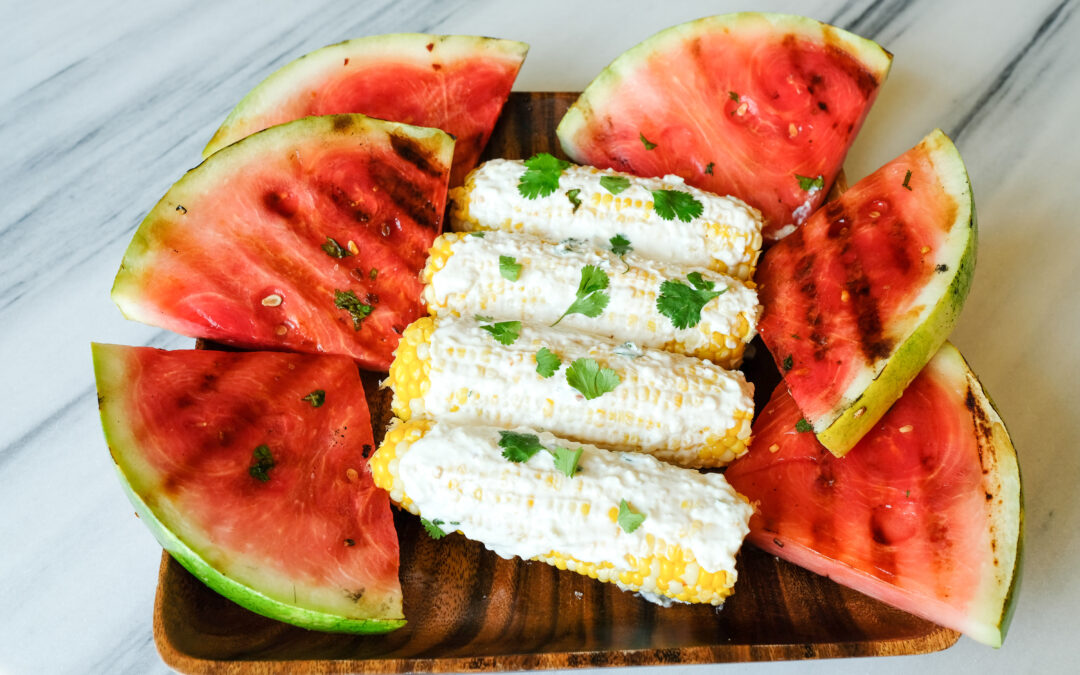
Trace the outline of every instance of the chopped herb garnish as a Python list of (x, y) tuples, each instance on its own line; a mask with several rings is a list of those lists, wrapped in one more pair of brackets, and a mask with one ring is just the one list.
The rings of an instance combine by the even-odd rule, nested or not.
[(621, 499), (620, 501), (617, 519), (618, 524), (623, 531), (629, 534), (635, 531), (643, 522), (646, 518), (646, 515), (635, 511), (625, 499)]
[(474, 231), (469, 233), (469, 235), (475, 237), (480, 238), (484, 238), (486, 233), (483, 231)]
[(824, 186), (824, 179), (822, 174), (815, 177), (811, 177), (803, 176), (799, 174), (795, 174), (800, 187), (803, 191), (822, 190)]
[(553, 456), (555, 468), (568, 477), (573, 477), (580, 470), (578, 464), (583, 451), (580, 447), (574, 450), (558, 446), (549, 451)]
[(801, 418), (796, 424), (795, 427), (796, 431), (801, 432), (809, 432), (813, 431), (813, 427), (805, 418)]
[(570, 364), (566, 370), (566, 379), (568, 384), (582, 394), (588, 401), (614, 390), (621, 380), (615, 371), (609, 368), (602, 368), (596, 360), (591, 358), (578, 358)]
[(378, 269), (373, 267), (370, 271), (369, 276), (370, 280), (376, 280), (376, 279), (378, 275)]
[(793, 366), (793, 357), (789, 354), (783, 359), (782, 363), (782, 367), (784, 371), (790, 371)]
[(334, 305), (338, 308), (347, 311), (350, 315), (354, 324), (354, 330), (359, 330), (363, 320), (373, 311), (373, 307), (360, 301), (360, 300), (352, 290), (346, 291), (335, 289), (335, 298)]
[(902, 187), (910, 191), (912, 189), (909, 184), (910, 179), (912, 175), (912, 170), (907, 170), (904, 180), (902, 184)]
[(639, 134), (640, 139), (644, 146), (646, 150), (652, 150), (657, 147), (657, 144), (653, 143), (646, 139), (643, 133)]
[(910, 490), (906, 490), (905, 495), (905, 497), (910, 498), (911, 491)]
[(518, 463), (527, 461), (538, 452), (544, 449), (537, 436), (533, 434), (499, 430), (500, 438), (498, 446), (503, 449), (502, 456), (509, 461)]
[(490, 323), (494, 321), (492, 317), (484, 315), (476, 314), (474, 318), (477, 322)]
[(609, 276), (597, 266), (585, 265), (582, 269), (580, 282), (576, 294), (576, 299), (552, 326), (556, 325), (566, 316), (572, 314), (582, 314), (590, 318), (594, 318), (600, 315), (610, 300), (610, 295), (603, 290), (609, 287)]
[(421, 522), (428, 535), (433, 539), (437, 540), (446, 536), (446, 532), (442, 530), (440, 526), (444, 524), (443, 521), (437, 519), (430, 521), (421, 517)]
[(330, 237), (327, 237), (325, 243), (321, 245), (321, 249), (331, 257), (339, 259), (350, 256), (351, 254), (348, 250), (341, 246), (337, 241)]
[(687, 192), (676, 190), (651, 190), (654, 203), (654, 208), (658, 216), (665, 220), (672, 220), (676, 218), (683, 222), (689, 222), (703, 213), (703, 204)]
[(680, 281), (666, 280), (660, 284), (660, 293), (656, 304), (658, 312), (670, 319), (676, 328), (683, 329), (695, 326), (701, 321), (701, 312), (707, 303), (725, 292), (727, 288), (714, 290), (714, 283), (703, 278), (699, 272), (692, 272), (686, 276), (691, 285), (687, 285)]
[(500, 255), (499, 260), (499, 267), (501, 276), (509, 281), (514, 282), (518, 281), (522, 267), (522, 265), (516, 261), (514, 257), (510, 256)]
[(617, 355), (632, 359), (636, 359), (644, 355), (644, 351), (639, 346), (632, 342), (627, 341), (614, 348), (613, 352)]
[(630, 240), (622, 234), (618, 234), (610, 238), (609, 242), (612, 252), (620, 257), (633, 250)]
[(600, 178), (600, 185), (613, 195), (616, 195), (630, 187), (631, 183), (627, 177), (621, 176), (617, 176), (605, 175)]
[(269, 481), (268, 471), (276, 465), (268, 445), (263, 444), (256, 447), (253, 453), (253, 460), (248, 473), (254, 478), (264, 483)]
[(309, 402), (313, 408), (321, 407), (325, 401), (325, 390), (318, 389), (313, 391), (301, 399), (301, 400)]
[(528, 199), (551, 195), (559, 188), (559, 179), (563, 171), (570, 166), (569, 162), (557, 158), (547, 153), (537, 153), (525, 161), (526, 170), (518, 182), (518, 190), (520, 194)]
[(576, 212), (581, 205), (581, 201), (579, 195), (581, 190), (577, 188), (566, 191), (567, 197), (570, 202), (573, 206), (572, 213), (576, 213)]
[(536, 353), (535, 358), (537, 365), (536, 372), (545, 378), (551, 377), (561, 366), (561, 361), (558, 356), (545, 347), (543, 347)]
[(509, 345), (516, 341), (520, 334), (521, 326), (521, 321), (516, 320), (493, 323), (488, 325), (481, 325), (480, 328), (490, 333), (498, 343), (505, 345)]
[(733, 91), (729, 91), (729, 98), (732, 100), (736, 102), (740, 102), (740, 97), (738, 93)]
[(555, 250), (556, 254), (561, 255), (571, 252), (578, 252), (580, 246), (585, 243), (584, 240), (571, 237), (560, 241)]
[(704, 171), (705, 174), (712, 175), (714, 174), (714, 170), (715, 162), (709, 162)]

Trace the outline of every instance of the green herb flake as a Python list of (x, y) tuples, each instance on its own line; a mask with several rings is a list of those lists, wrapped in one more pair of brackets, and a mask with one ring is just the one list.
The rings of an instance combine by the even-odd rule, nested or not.
[(256, 447), (253, 452), (253, 458), (251, 466), (249, 468), (249, 474), (254, 478), (264, 483), (269, 482), (269, 470), (275, 466), (275, 462), (268, 446), (263, 444)]
[(566, 316), (572, 314), (581, 314), (591, 319), (599, 316), (610, 300), (610, 295), (603, 291), (608, 288), (610, 280), (607, 274), (597, 266), (585, 265), (582, 269), (580, 282), (576, 294), (576, 299), (552, 326), (556, 325)]
[(704, 171), (705, 174), (710, 175), (714, 175), (714, 170), (715, 162), (709, 162)]
[(301, 400), (309, 402), (313, 408), (321, 407), (325, 401), (325, 390), (318, 389), (301, 398)]
[(370, 280), (376, 280), (376, 279), (378, 275), (378, 269), (373, 267), (370, 271), (369, 276)]
[(582, 394), (586, 400), (591, 400), (614, 390), (621, 382), (620, 378), (616, 372), (609, 368), (602, 368), (596, 360), (591, 358), (578, 358), (570, 364), (566, 370), (566, 379), (568, 384)]
[(782, 363), (782, 367), (785, 372), (791, 370), (793, 366), (793, 356), (789, 354), (783, 359)]
[(645, 149), (650, 151), (657, 147), (657, 144), (653, 143), (646, 139), (643, 133), (639, 133), (639, 137), (645, 148)]
[(509, 281), (514, 282), (518, 281), (523, 264), (518, 263), (514, 257), (511, 256), (499, 255), (499, 267), (501, 276)]
[(631, 182), (627, 177), (623, 176), (604, 175), (600, 179), (600, 185), (609, 192), (615, 196), (630, 187)]
[(740, 97), (738, 93), (733, 91), (729, 91), (729, 98), (732, 100), (736, 102), (740, 102)]
[(516, 320), (493, 323), (486, 325), (481, 325), (480, 328), (491, 334), (498, 343), (505, 345), (509, 345), (515, 342), (520, 335), (521, 325), (521, 321)]
[(536, 371), (542, 378), (550, 378), (561, 366), (561, 361), (558, 356), (545, 347), (543, 347), (535, 354), (535, 359), (537, 364)]
[(901, 186), (909, 191), (913, 190), (912, 189), (909, 184), (912, 174), (912, 170), (907, 170), (904, 180)]
[(480, 238), (484, 238), (486, 233), (483, 231), (474, 231), (469, 233), (469, 235), (475, 237)]
[(660, 284), (660, 292), (656, 304), (658, 312), (670, 319), (675, 328), (683, 329), (695, 326), (701, 321), (701, 312), (707, 303), (725, 292), (727, 288), (714, 291), (714, 283), (704, 279), (699, 272), (691, 272), (687, 277), (690, 285), (674, 280), (666, 280)]
[(690, 222), (695, 218), (701, 216), (703, 212), (703, 204), (689, 193), (678, 190), (651, 190), (654, 204), (654, 208), (658, 216), (664, 220), (672, 220), (676, 218), (683, 222)]
[(809, 177), (798, 174), (794, 174), (798, 182), (801, 190), (805, 191), (820, 190), (824, 188), (824, 179), (822, 174), (815, 177)]
[(446, 536), (446, 532), (439, 527), (444, 524), (443, 521), (437, 519), (430, 521), (421, 517), (421, 522), (425, 530), (430, 537), (435, 540), (438, 540)]
[(643, 523), (646, 518), (645, 514), (635, 511), (625, 499), (621, 499), (619, 505), (617, 520), (618, 524), (623, 531), (627, 533), (632, 533)]
[(518, 463), (527, 461), (538, 452), (544, 449), (537, 436), (533, 434), (500, 430), (500, 439), (497, 445), (503, 449), (502, 456), (509, 461)]
[(486, 323), (491, 323), (495, 321), (492, 317), (484, 315), (476, 314), (474, 318), (477, 322)]
[(910, 492), (910, 489), (905, 491), (905, 496), (906, 498), (910, 498), (911, 490)]
[(538, 153), (523, 162), (527, 169), (518, 182), (518, 190), (521, 195), (528, 199), (551, 195), (559, 189), (559, 179), (563, 171), (570, 166), (569, 162), (557, 158), (547, 153)]
[(630, 240), (622, 234), (617, 234), (609, 239), (609, 244), (613, 253), (621, 257), (633, 250)]
[(580, 447), (574, 450), (558, 446), (549, 451), (553, 457), (556, 470), (568, 477), (574, 477), (576, 473), (580, 470), (579, 463), (582, 454), (582, 450)]
[(636, 359), (644, 355), (644, 352), (641, 347), (632, 342), (628, 341), (619, 345), (613, 349), (613, 353), (619, 356), (632, 359)]
[(568, 190), (566, 194), (569, 201), (573, 206), (572, 213), (576, 213), (582, 202), (579, 196), (581, 190), (577, 188)]
[(336, 240), (330, 237), (326, 237), (326, 242), (321, 245), (321, 249), (331, 257), (339, 259), (346, 257), (351, 256), (350, 252), (339, 244)]
[(361, 327), (363, 320), (372, 313), (373, 307), (360, 301), (354, 291), (342, 291), (335, 288), (335, 297), (334, 304), (337, 308), (348, 312), (353, 320), (354, 326), (354, 330), (358, 331)]
[(805, 418), (801, 418), (796, 424), (795, 426), (795, 430), (801, 433), (813, 431), (813, 427)]

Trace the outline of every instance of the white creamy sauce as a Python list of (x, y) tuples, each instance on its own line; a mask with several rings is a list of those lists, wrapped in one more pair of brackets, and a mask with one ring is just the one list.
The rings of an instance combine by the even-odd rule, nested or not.
[[(526, 169), (521, 160), (496, 159), (482, 164), (471, 176), (472, 189), (466, 196), (454, 197), (468, 201), (468, 213), (481, 227), (530, 233), (552, 242), (558, 242), (570, 237), (586, 238), (593, 248), (609, 249), (611, 238), (619, 234), (629, 239), (635, 253), (660, 261), (698, 267), (716, 267), (715, 262), (724, 263), (719, 269), (736, 270), (741, 264), (752, 265), (761, 246), (762, 217), (759, 211), (734, 197), (723, 197), (685, 185), (682, 177), (671, 175), (660, 178), (640, 178), (585, 166), (571, 165), (560, 174), (559, 189), (550, 195), (529, 199), (520, 194), (516, 186)], [(689, 222), (663, 219), (644, 205), (653, 201), (652, 190), (678, 190), (688, 192), (703, 205), (703, 213)], [(615, 195), (600, 184), (603, 176), (624, 176), (631, 181), (630, 187)], [(580, 204), (576, 210), (567, 196), (567, 190), (578, 189)], [(453, 224), (456, 229), (471, 229), (476, 225), (456, 219)], [(719, 236), (715, 224), (730, 228), (730, 237)], [(623, 205), (617, 210), (613, 207), (616, 202)]]
[[(721, 474), (682, 469), (640, 453), (617, 453), (558, 439), (549, 433), (538, 433), (544, 447), (583, 448), (579, 472), (571, 479), (555, 469), (551, 453), (540, 451), (524, 463), (513, 463), (501, 456), (498, 428), (454, 425), (438, 422), (420, 440), (396, 447), (397, 476), (405, 492), (424, 518), (441, 520), (505, 558), (517, 556), (527, 559), (556, 552), (590, 563), (610, 562), (620, 571), (632, 569), (625, 556), (644, 558), (658, 553), (647, 542), (649, 536), (692, 552), (699, 566), (710, 572), (725, 570), (734, 581), (736, 554), (747, 532), (752, 507), (738, 496)], [(626, 533), (610, 515), (623, 499), (646, 518), (634, 532)], [(518, 432), (534, 433), (525, 427)]]

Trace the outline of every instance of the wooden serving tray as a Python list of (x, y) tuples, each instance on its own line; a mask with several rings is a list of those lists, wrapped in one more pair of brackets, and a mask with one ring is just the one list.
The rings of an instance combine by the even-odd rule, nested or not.
[[(540, 563), (503, 559), (456, 533), (436, 542), (426, 535), (415, 517), (399, 512), (395, 516), (401, 550), (401, 577), (407, 626), (386, 635), (358, 636), (311, 632), (255, 615), (210, 590), (163, 552), (154, 613), (154, 637), (163, 660), (174, 669), (190, 673), (314, 672), (319, 673), (506, 670), (823, 658), (924, 653), (949, 648), (960, 635), (890, 607), (747, 546), (739, 553), (737, 589), (724, 607), (680, 605), (664, 609), (610, 585)], [(561, 156), (553, 130), (576, 93), (514, 93), (508, 101), (484, 157), (527, 157), (542, 150)], [(756, 386), (759, 410), (780, 378), (759, 340), (743, 368)], [(377, 390), (377, 376), (365, 376), (377, 441), (389, 417), (388, 392)]]

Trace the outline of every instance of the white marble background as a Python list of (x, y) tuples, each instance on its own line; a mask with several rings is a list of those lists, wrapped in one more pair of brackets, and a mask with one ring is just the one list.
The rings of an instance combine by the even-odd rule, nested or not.
[(659, 2), (437, 2), (433, 0), (358, 2), (141, 2), (137, 0), (26, 2), (3, 0), (0, 14), (0, 426), (0, 673), (164, 672), (151, 637), (151, 615), (160, 549), (132, 512), (114, 476), (97, 419), (89, 347), (90, 340), (179, 348), (192, 341), (125, 321), (108, 298), (111, 282), (129, 238), (146, 211), (185, 170), (198, 162), (201, 148), (235, 102), (264, 76), (298, 55), (340, 40), (376, 33), (406, 31), (486, 34), (528, 41), (533, 47), (516, 85), (519, 90), (579, 90), (615, 55), (664, 27), (704, 15), (744, 9), (792, 11), (827, 20), (876, 40), (896, 55), (892, 73), (846, 164), (851, 178), (863, 176), (940, 126), (957, 141), (976, 190), (981, 236), (975, 283), (954, 338), (995, 399), (1020, 451), (1027, 507), (1027, 558), (1020, 603), (1005, 647), (996, 652), (965, 639), (941, 654), (883, 659), (733, 666), (673, 666), (664, 673), (746, 670), (753, 673), (1078, 672), (1079, 553), (1080, 413), (1077, 292), (1080, 234), (1075, 205), (1080, 187), (1080, 29), (1076, 0), (913, 1)]

